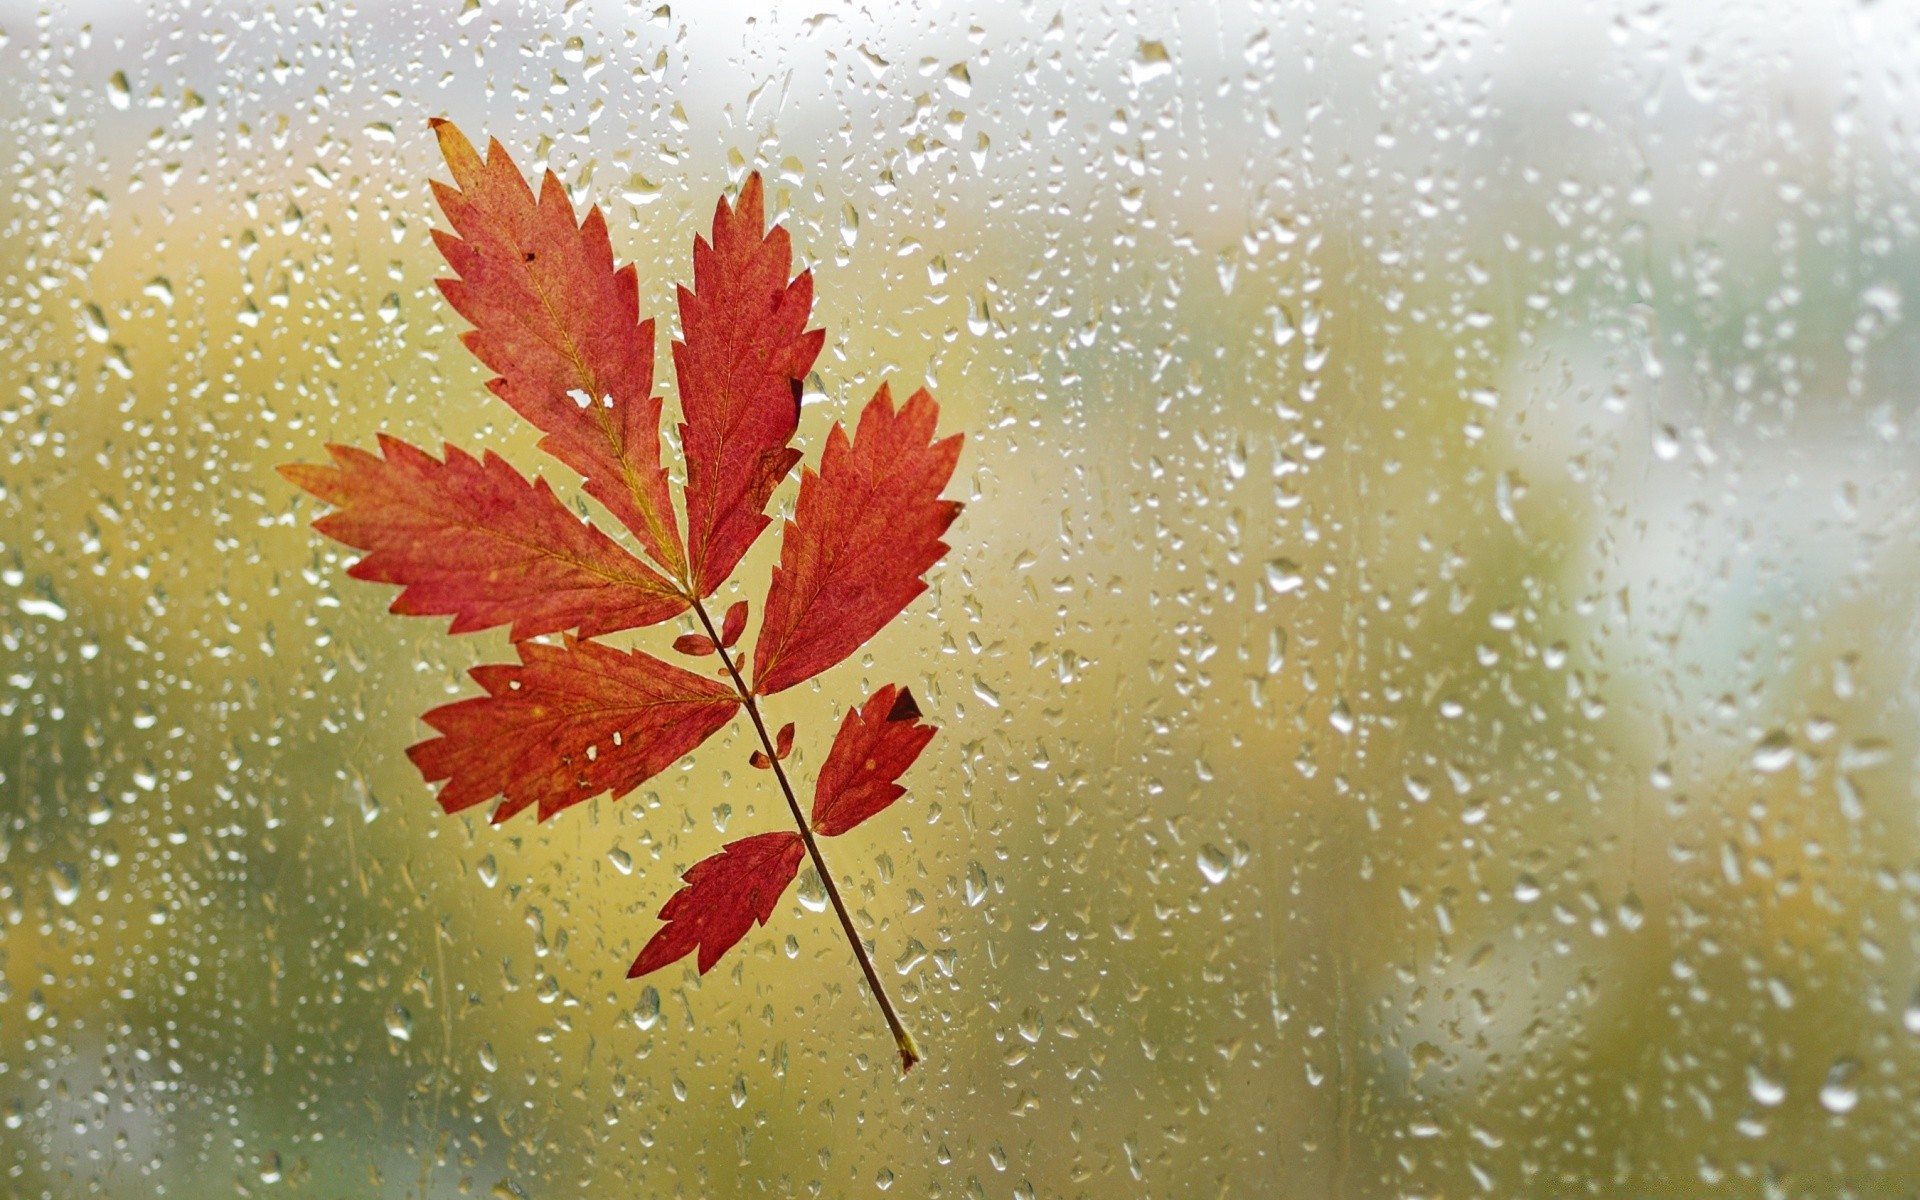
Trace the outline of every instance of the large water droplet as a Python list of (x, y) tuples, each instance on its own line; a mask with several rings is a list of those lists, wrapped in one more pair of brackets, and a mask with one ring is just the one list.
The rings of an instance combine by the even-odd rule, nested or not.
[(80, 895), (80, 885), (76, 868), (69, 864), (64, 862), (55, 864), (48, 869), (48, 878), (54, 900), (62, 907), (71, 906)]
[(1842, 1115), (1850, 1113), (1860, 1101), (1856, 1082), (1860, 1064), (1852, 1058), (1841, 1058), (1833, 1064), (1819, 1091), (1819, 1100), (1822, 1106), (1832, 1113)]
[(1165, 44), (1156, 40), (1143, 40), (1138, 43), (1136, 55), (1130, 66), (1131, 78), (1136, 85), (1171, 74), (1174, 69), (1174, 64)]
[(1616, 909), (1617, 920), (1622, 929), (1629, 932), (1639, 929), (1645, 922), (1645, 913), (1643, 905), (1636, 892), (1630, 888), (1623, 897)]
[(984, 901), (989, 889), (989, 879), (983, 867), (976, 861), (970, 865), (963, 882), (965, 901), (969, 907), (976, 907)]
[(633, 1018), (635, 1026), (642, 1031), (650, 1029), (658, 1022), (660, 1014), (660, 998), (657, 989), (649, 984), (642, 991), (634, 1009)]
[(1298, 564), (1287, 558), (1278, 558), (1268, 562), (1265, 567), (1266, 581), (1269, 588), (1277, 594), (1283, 594), (1297, 590), (1304, 586), (1304, 580)]
[(825, 911), (828, 901), (825, 889), (813, 867), (809, 866), (802, 871), (796, 893), (799, 903), (809, 911), (817, 913)]
[(1776, 729), (1767, 733), (1756, 746), (1751, 757), (1751, 764), (1753, 768), (1764, 773), (1778, 773), (1794, 761), (1794, 750), (1790, 735), (1782, 730)]

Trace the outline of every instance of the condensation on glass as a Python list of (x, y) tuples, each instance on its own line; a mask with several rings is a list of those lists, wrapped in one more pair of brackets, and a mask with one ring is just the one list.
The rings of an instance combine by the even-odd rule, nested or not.
[[(0, 1191), (10, 1196), (322, 1195), (1507, 1196), (1876, 1196), (1913, 1183), (1920, 1056), (1919, 626), (1920, 20), (1910, 5), (1790, 2), (775, 5), (402, 3), (0, 4)], [(931, 387), (968, 443), (954, 490), (968, 505), (930, 595), (823, 687), (779, 699), (809, 778), (843, 696), (902, 681), (943, 728), (899, 806), (838, 848), (845, 890), (928, 1060), (905, 1081), (814, 880), (710, 976), (622, 977), (680, 869), (782, 814), (738, 727), (635, 793), (537, 824), (442, 816), (403, 753), (473, 665), (510, 652), (501, 632), (448, 639), (438, 621), (392, 617), (272, 467), (382, 432), (539, 462), (530, 432), (488, 394), (437, 291), (430, 116), (448, 116), (605, 206), (665, 349), (687, 252), (719, 193), (758, 168), (816, 281), (827, 345), (801, 423), (809, 448), (881, 382)]]

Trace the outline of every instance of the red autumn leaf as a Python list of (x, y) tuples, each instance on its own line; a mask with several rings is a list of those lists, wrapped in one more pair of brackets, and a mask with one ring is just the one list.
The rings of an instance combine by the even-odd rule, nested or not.
[(764, 926), (783, 892), (794, 878), (806, 850), (799, 834), (782, 831), (760, 834), (727, 844), (721, 852), (696, 864), (682, 876), (687, 885), (670, 897), (658, 914), (667, 923), (647, 943), (628, 972), (629, 979), (645, 975), (678, 960), (698, 948), (697, 969), (704, 975), (723, 954), (749, 933), (755, 921)]
[(896, 414), (885, 383), (864, 409), (851, 444), (839, 424), (830, 432), (819, 474), (804, 469), (795, 517), (784, 525), (780, 558), (766, 600), (754, 658), (754, 692), (769, 695), (806, 680), (847, 657), (894, 618), (927, 587), (922, 576), (949, 548), (940, 538), (958, 514), (961, 504), (938, 498), (958, 460), (961, 436), (932, 441), (939, 408), (929, 392), (918, 390)]
[(432, 123), (456, 187), (433, 182), (434, 193), (454, 232), (433, 231), (434, 240), (459, 278), (437, 281), (448, 302), (475, 326), (461, 341), (498, 376), (488, 387), (545, 434), (540, 447), (583, 476), (586, 490), (630, 529), (654, 558), (677, 576), (684, 558), (660, 455), (659, 427), (662, 401), (652, 394), (653, 324), (637, 320), (637, 275), (632, 265), (615, 270), (605, 219), (596, 206), (578, 225), (564, 186), (548, 171), (537, 198), (498, 142), (491, 142), (484, 162), (454, 125), (438, 120)]
[(716, 644), (705, 635), (695, 634), (683, 634), (676, 638), (673, 644), (674, 649), (683, 654), (696, 657), (710, 655), (716, 652)]
[(319, 532), (367, 554), (347, 572), (352, 578), (403, 586), (390, 611), (412, 615), (453, 615), (451, 633), (462, 633), (510, 623), (514, 640), (576, 628), (583, 637), (657, 623), (681, 613), (688, 604), (672, 584), (567, 509), (542, 480), (528, 480), (490, 450), (480, 461), (448, 445), (444, 463), (425, 451), (383, 434), (377, 438), (381, 456), (350, 446), (328, 445), (334, 466), (282, 465), (281, 475), (336, 508), (314, 522)]
[(742, 599), (730, 606), (725, 614), (722, 629), (721, 644), (728, 648), (734, 647), (744, 630), (748, 612), (748, 602)]
[(487, 694), (433, 709), (422, 719), (443, 736), (412, 746), (407, 752), (428, 782), (446, 781), (438, 800), (451, 813), (505, 795), (492, 820), (498, 823), (533, 805), (542, 821), (570, 806), (609, 791), (618, 798), (694, 749), (735, 715), (741, 701), (732, 687), (636, 651), (622, 651), (595, 642), (570, 640), (564, 647), (525, 641), (518, 646), (521, 664), (477, 666), (471, 673)]
[[(497, 376), (488, 386), (544, 434), (540, 448), (567, 465), (663, 568), (661, 575), (569, 510), (542, 479), (529, 480), (491, 452), (478, 460), (448, 446), (445, 460), (383, 435), (378, 454), (334, 445), (331, 464), (282, 467), (287, 479), (335, 506), (315, 527), (365, 554), (350, 575), (402, 586), (393, 611), (452, 615), (454, 632), (510, 624), (521, 661), (472, 671), (485, 694), (433, 709), (423, 718), (439, 734), (407, 751), (450, 813), (501, 797), (496, 823), (532, 806), (543, 819), (595, 795), (623, 795), (697, 747), (744, 708), (759, 743), (749, 762), (772, 772), (801, 829), (739, 840), (690, 870), (632, 971), (643, 975), (696, 949), (703, 974), (770, 911), (809, 855), (908, 1069), (919, 1056), (804, 820), (783, 765), (797, 737), (791, 721), (772, 734), (758, 702), (841, 661), (917, 597), (960, 505), (938, 499), (956, 464), (961, 439), (933, 440), (938, 405), (922, 390), (897, 413), (884, 385), (863, 412), (854, 437), (834, 426), (818, 474), (806, 471), (763, 612), (749, 689), (734, 649), (747, 626), (748, 602), (732, 603), (717, 628), (704, 604), (768, 523), (767, 500), (792, 467), (801, 386), (824, 337), (808, 329), (812, 275), (789, 276), (793, 252), (785, 229), (766, 229), (763, 187), (757, 175), (715, 213), (711, 241), (695, 239), (693, 287), (678, 290), (682, 340), (675, 343), (686, 470), (684, 543), (660, 455), (660, 400), (652, 396), (652, 322), (639, 320), (635, 269), (615, 267), (605, 217), (594, 207), (581, 219), (551, 172), (535, 194), (496, 142), (483, 159), (450, 123), (432, 122), (455, 183), (433, 187), (453, 231), (433, 234), (457, 278), (439, 281), (447, 300), (476, 327), (461, 339)], [(812, 825), (825, 834), (843, 833), (900, 796), (899, 778), (932, 736), (907, 693), (888, 687), (846, 718), (819, 775)], [(680, 653), (720, 656), (721, 680), (583, 638), (669, 619), (691, 607), (702, 631), (674, 639)], [(574, 629), (561, 646), (522, 639)]]
[(706, 596), (722, 583), (770, 520), (763, 511), (772, 492), (802, 454), (788, 445), (797, 425), (802, 384), (823, 343), (824, 330), (806, 331), (813, 291), (811, 272), (804, 271), (790, 281), (791, 250), (788, 232), (779, 225), (764, 231), (763, 188), (758, 173), (748, 176), (733, 207), (723, 199), (716, 205), (711, 242), (697, 237), (693, 253), (694, 287), (677, 289), (682, 336), (672, 347), (684, 418), (680, 431), (686, 460), (689, 575), (699, 596)]
[(845, 833), (889, 806), (906, 791), (897, 781), (935, 736), (936, 728), (920, 723), (921, 713), (910, 691), (889, 684), (876, 691), (866, 704), (847, 713), (818, 776), (811, 819), (814, 830), (825, 837)]
[(774, 760), (761, 750), (754, 750), (749, 757), (749, 764), (757, 769), (766, 770), (771, 768)]

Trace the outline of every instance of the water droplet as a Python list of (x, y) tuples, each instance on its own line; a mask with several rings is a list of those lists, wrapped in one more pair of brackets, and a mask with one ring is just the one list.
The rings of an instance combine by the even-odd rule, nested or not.
[(928, 953), (926, 947), (916, 938), (909, 938), (895, 961), (894, 966), (898, 974), (905, 976), (926, 959)]
[(1196, 858), (1198, 868), (1209, 885), (1221, 884), (1230, 874), (1231, 864), (1227, 854), (1209, 843), (1201, 849)]
[(70, 864), (62, 862), (50, 866), (47, 873), (54, 900), (62, 907), (71, 906), (80, 895), (80, 885), (76, 868)]
[(642, 990), (633, 1013), (635, 1027), (643, 1031), (651, 1029), (658, 1021), (660, 1016), (660, 998), (657, 989), (649, 984)]
[(476, 873), (485, 887), (491, 888), (496, 885), (498, 878), (497, 864), (494, 855), (488, 854), (476, 865)]
[(1304, 586), (1304, 582), (1299, 565), (1289, 558), (1278, 558), (1267, 562), (1265, 569), (1267, 586), (1276, 594), (1283, 594), (1297, 590)]
[(1795, 754), (1790, 735), (1783, 730), (1776, 729), (1767, 733), (1757, 745), (1750, 760), (1753, 768), (1764, 773), (1776, 773), (1784, 769), (1794, 761)]
[(630, 175), (625, 185), (621, 187), (620, 194), (627, 202), (636, 206), (643, 206), (651, 204), (659, 198), (662, 189), (657, 184), (636, 172)]
[(1045, 1026), (1045, 1018), (1038, 1009), (1029, 1007), (1023, 1013), (1017, 1026), (1018, 1035), (1030, 1044), (1037, 1043), (1044, 1034)]
[(1841, 1058), (1833, 1064), (1819, 1091), (1819, 1101), (1824, 1108), (1837, 1115), (1843, 1115), (1852, 1111), (1860, 1101), (1856, 1080), (1860, 1064), (1852, 1058)]
[(813, 868), (809, 866), (802, 871), (796, 893), (796, 897), (803, 908), (816, 913), (825, 911), (828, 902), (826, 892)]
[(108, 81), (108, 95), (111, 106), (117, 110), (127, 110), (130, 106), (130, 83), (124, 71), (114, 71)]
[(989, 879), (983, 867), (976, 861), (970, 865), (963, 882), (965, 901), (969, 907), (977, 907), (984, 901), (989, 889)]
[(1171, 74), (1174, 69), (1173, 61), (1164, 43), (1156, 40), (1143, 40), (1138, 43), (1136, 55), (1130, 66), (1131, 78), (1136, 85)]
[(1786, 1089), (1784, 1083), (1768, 1075), (1756, 1064), (1750, 1064), (1748, 1068), (1748, 1090), (1755, 1102), (1765, 1106), (1776, 1106), (1782, 1103), (1786, 1095)]
[(1536, 879), (1530, 874), (1523, 873), (1516, 878), (1513, 895), (1519, 903), (1528, 904), (1532, 903), (1539, 899), (1541, 894), (1541, 889)]
[(494, 1050), (489, 1042), (482, 1042), (478, 1050), (478, 1060), (483, 1069), (491, 1073), (496, 1071), (498, 1064)]
[(1630, 932), (1637, 930), (1644, 924), (1645, 918), (1644, 907), (1636, 892), (1629, 888), (1616, 908), (1616, 920), (1623, 930)]
[(1270, 309), (1272, 320), (1272, 338), (1276, 347), (1284, 347), (1294, 340), (1298, 333), (1297, 325), (1293, 316), (1285, 305), (1277, 305)]
[(401, 1005), (395, 1004), (385, 1018), (385, 1030), (395, 1040), (402, 1041), (410, 1040), (412, 1026), (410, 1013)]
[(1678, 431), (1672, 426), (1662, 424), (1654, 430), (1652, 444), (1653, 451), (1656, 457), (1663, 461), (1672, 461), (1679, 455), (1681, 447)]
[(1886, 283), (1876, 283), (1863, 290), (1859, 298), (1863, 306), (1873, 311), (1888, 324), (1898, 324), (1901, 317), (1903, 298), (1901, 291), (1894, 285)]

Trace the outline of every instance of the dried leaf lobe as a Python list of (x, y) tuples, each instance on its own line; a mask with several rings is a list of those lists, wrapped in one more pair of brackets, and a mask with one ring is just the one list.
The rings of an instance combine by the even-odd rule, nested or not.
[(660, 457), (660, 399), (652, 394), (653, 324), (637, 318), (637, 275), (632, 264), (616, 269), (604, 217), (596, 205), (578, 224), (564, 186), (548, 171), (537, 198), (497, 140), (490, 143), (485, 160), (452, 124), (437, 120), (433, 125), (456, 186), (433, 182), (433, 191), (454, 232), (435, 230), (432, 237), (458, 278), (437, 281), (448, 302), (476, 327), (461, 338), (480, 361), (499, 374), (487, 386), (544, 434), (541, 447), (583, 476), (586, 491), (607, 507), (672, 575), (681, 573), (685, 558)]
[(897, 781), (931, 741), (937, 729), (920, 723), (921, 713), (910, 691), (889, 684), (876, 691), (864, 705), (847, 713), (817, 778), (811, 822), (815, 831), (825, 837), (845, 833), (892, 804), (906, 791)]
[(529, 480), (491, 450), (478, 460), (447, 444), (444, 462), (401, 440), (379, 434), (377, 455), (351, 446), (328, 445), (332, 466), (297, 464), (280, 467), (283, 477), (336, 508), (313, 523), (318, 532), (367, 554), (347, 572), (352, 578), (403, 586), (390, 611), (411, 615), (452, 615), (451, 633), (463, 633), (509, 623), (513, 640), (577, 628), (582, 637), (658, 623), (683, 612), (688, 603), (668, 581), (566, 508), (542, 479)]
[(640, 977), (673, 962), (698, 948), (697, 969), (703, 975), (751, 930), (755, 920), (764, 926), (784, 890), (793, 881), (805, 851), (801, 836), (792, 832), (767, 832), (727, 844), (720, 853), (698, 862), (682, 876), (686, 885), (667, 900), (658, 916), (668, 923), (649, 940), (630, 969), (628, 978)]
[(432, 709), (422, 719), (442, 736), (412, 746), (407, 752), (428, 782), (445, 781), (438, 800), (451, 813), (504, 795), (492, 819), (496, 824), (533, 805), (542, 821), (568, 807), (608, 791), (618, 798), (694, 749), (733, 717), (740, 700), (731, 687), (644, 654), (571, 639), (563, 647), (528, 641), (519, 644), (520, 664), (478, 666), (471, 673), (487, 694)]
[(830, 432), (819, 473), (804, 469), (795, 516), (784, 527), (780, 556), (765, 603), (754, 655), (754, 691), (764, 696), (805, 681), (845, 658), (893, 619), (927, 587), (922, 575), (949, 549), (940, 539), (962, 506), (938, 497), (956, 466), (962, 436), (933, 440), (939, 407), (926, 390), (917, 391), (897, 413), (884, 383), (863, 411), (852, 440), (838, 424)]
[(705, 596), (720, 585), (770, 520), (764, 512), (771, 493), (802, 455), (788, 444), (797, 426), (802, 384), (823, 343), (824, 330), (806, 330), (814, 288), (810, 271), (789, 279), (792, 245), (784, 227), (764, 228), (764, 189), (759, 174), (749, 175), (734, 205), (718, 201), (709, 240), (696, 238), (693, 255), (694, 287), (677, 289), (682, 335), (672, 348), (684, 420), (680, 428), (687, 469), (686, 502), (690, 572), (697, 594)]

